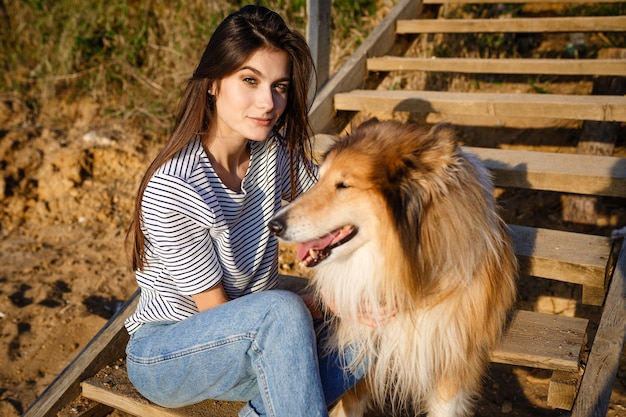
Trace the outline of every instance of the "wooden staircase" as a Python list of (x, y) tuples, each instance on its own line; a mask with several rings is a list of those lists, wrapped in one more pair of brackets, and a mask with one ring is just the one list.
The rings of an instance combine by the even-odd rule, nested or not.
[[(480, 74), (626, 77), (626, 52), (614, 51), (599, 59), (489, 59), (454, 57), (436, 58), (403, 55), (416, 36), (444, 33), (626, 32), (626, 16), (477, 19), (425, 19), (426, 11), (449, 1), (445, 0), (399, 0), (388, 15), (350, 58), (321, 88), (309, 114), (321, 148), (325, 139), (346, 129), (350, 122), (374, 113), (379, 118), (403, 114), (418, 115), (426, 120), (462, 120), (466, 126), (477, 120), (498, 127), (520, 118), (540, 120), (577, 120), (583, 123), (615, 124), (626, 122), (626, 99), (624, 92), (580, 95), (408, 90), (381, 89), (380, 85), (389, 74), (414, 71)], [(565, 282), (582, 288), (580, 302), (603, 308), (596, 332), (589, 332), (589, 318), (564, 316), (520, 309), (512, 313), (511, 326), (491, 359), (497, 363), (544, 369), (553, 372), (546, 400), (548, 406), (572, 411), (571, 416), (605, 416), (624, 343), (626, 324), (625, 294), (626, 252), (622, 239), (564, 230), (559, 223), (551, 227), (533, 227), (511, 223), (509, 228), (523, 272), (522, 280), (531, 277)], [(136, 293), (119, 312), (23, 415), (28, 416), (55, 415), (79, 395), (82, 386), (82, 395), (106, 405), (91, 405), (92, 415), (105, 415), (114, 408), (136, 415), (153, 416), (236, 415), (236, 408), (226, 410), (223, 403), (208, 402), (182, 410), (167, 410), (149, 403), (135, 392), (125, 377), (123, 366), (111, 365), (123, 357), (127, 338), (122, 321), (132, 312), (137, 301)], [(626, 159), (607, 155), (541, 152), (497, 147), (466, 146), (467, 150), (477, 155), (494, 174), (496, 185), (504, 189), (525, 189), (564, 193), (593, 198), (612, 197), (626, 200)], [(282, 276), (282, 286), (298, 291), (306, 282), (303, 278)], [(486, 0), (482, 3), (497, 3), (497, 0)]]
[[(351, 91), (334, 94), (335, 109), (342, 111), (435, 113), (447, 115), (456, 115), (591, 120), (607, 122), (626, 122), (626, 103), (624, 96), (602, 95), (588, 95), (580, 96), (553, 94), (462, 93), (433, 91), (412, 91), (408, 90), (388, 91), (355, 89)], [(381, 56), (367, 59), (367, 70), (380, 72), (405, 71), (451, 72), (481, 74), (504, 74), (626, 76), (626, 52), (621, 59), (490, 59)], [(396, 35), (417, 35), (439, 33), (500, 33), (599, 32), (626, 31), (626, 16), (604, 16), (600, 17), (504, 18), (500, 19), (401, 19), (396, 22)]]

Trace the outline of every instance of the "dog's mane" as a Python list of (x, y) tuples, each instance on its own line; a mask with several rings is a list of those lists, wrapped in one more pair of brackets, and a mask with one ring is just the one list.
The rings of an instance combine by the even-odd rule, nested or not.
[(492, 249), (493, 240), (500, 237), (486, 234), (504, 227), (497, 213), (485, 215), (485, 206), (495, 210), (496, 203), (491, 193), (491, 180), (486, 170), (474, 162), (473, 158), (463, 152), (457, 142), (455, 130), (449, 125), (442, 124), (430, 129), (411, 123), (387, 122), (383, 124), (365, 122), (343, 146), (350, 146), (350, 140), (358, 141), (360, 136), (366, 135), (376, 139), (364, 142), (373, 148), (365, 150), (375, 155), (376, 167), (372, 170), (370, 180), (376, 185), (387, 202), (403, 255), (407, 261), (402, 263), (411, 269), (404, 271), (408, 282), (415, 282), (415, 277), (419, 277), (420, 288), (416, 292), (422, 299), (430, 293), (441, 293), (437, 277), (450, 273), (451, 267), (458, 273), (458, 255), (463, 252), (464, 261), (463, 276), (470, 278), (477, 266)]

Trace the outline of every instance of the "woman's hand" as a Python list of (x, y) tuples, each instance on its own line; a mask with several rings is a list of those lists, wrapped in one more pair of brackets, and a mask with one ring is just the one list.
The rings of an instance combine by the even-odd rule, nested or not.
[[(391, 306), (383, 305), (379, 305), (374, 309), (369, 302), (363, 302), (360, 307), (357, 314), (357, 319), (360, 323), (374, 328), (382, 326), (390, 322), (397, 314), (397, 307), (395, 304)], [(341, 317), (341, 315), (334, 303), (330, 300), (327, 305), (328, 309), (334, 314), (339, 317)]]
[(397, 314), (397, 309), (395, 305), (391, 306), (384, 305), (380, 305), (373, 309), (369, 303), (363, 303), (360, 309), (357, 317), (359, 322), (368, 326), (376, 328), (384, 325), (390, 322)]

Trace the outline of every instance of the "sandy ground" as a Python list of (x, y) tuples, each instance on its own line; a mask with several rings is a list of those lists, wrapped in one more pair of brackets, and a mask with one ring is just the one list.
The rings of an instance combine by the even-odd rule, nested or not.
[[(120, 123), (99, 121), (97, 106), (87, 100), (73, 105), (52, 102), (48, 105), (64, 106), (67, 122), (47, 123), (44, 116), (34, 117), (18, 97), (7, 95), (0, 97), (0, 346), (2, 358), (0, 369), (0, 416), (19, 416), (24, 411), (102, 326), (136, 287), (124, 249), (124, 241), (135, 190), (141, 175), (157, 149), (160, 142)], [(484, 396), (478, 408), (478, 415), (538, 416), (559, 416), (567, 413), (545, 407), (549, 374), (543, 371), (494, 365), (486, 381)], [(557, 311), (567, 314), (586, 314), (597, 320), (597, 309), (584, 309), (571, 300), (579, 295), (578, 289), (561, 284), (531, 283), (519, 302), (533, 309)], [(537, 224), (554, 221), (558, 216), (560, 201), (558, 196), (542, 197), (504, 193), (501, 197), (508, 208), (507, 216), (522, 223)], [(622, 366), (615, 385), (609, 416), (626, 416), (626, 367)], [(624, 219), (623, 202), (608, 201), (604, 209), (604, 222), (598, 226), (588, 227), (601, 234), (608, 233), (613, 225)], [(532, 131), (527, 130), (525, 136), (519, 133), (502, 131), (491, 135), (509, 135), (507, 140), (512, 146), (525, 140), (533, 141)], [(293, 273), (294, 266), (287, 252), (280, 261), (284, 272)], [(567, 135), (568, 129), (560, 129), (565, 141), (559, 145), (572, 146), (572, 138)], [(541, 203), (539, 209), (528, 206), (530, 200)], [(483, 141), (496, 140), (485, 134), (480, 134)], [(539, 304), (538, 292), (547, 294)]]

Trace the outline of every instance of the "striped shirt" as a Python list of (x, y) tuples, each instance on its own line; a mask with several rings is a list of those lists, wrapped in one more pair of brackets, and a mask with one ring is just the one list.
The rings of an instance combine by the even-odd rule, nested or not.
[[(291, 186), (289, 172), (289, 157), (286, 149), (274, 137), (262, 142), (250, 141), (250, 163), (243, 180), (240, 193), (231, 190), (224, 185), (213, 169), (199, 139), (192, 142), (156, 171), (146, 187), (142, 202), (142, 227), (145, 238), (146, 264), (143, 271), (136, 271), (136, 278), (141, 291), (140, 301), (134, 314), (126, 320), (126, 327), (130, 335), (146, 322), (179, 321), (199, 312), (191, 296), (208, 290), (221, 282), (229, 299), (233, 299), (249, 293), (273, 288), (277, 285), (278, 265), (278, 241), (269, 232), (267, 225), (284, 200), (291, 200)], [(315, 183), (301, 163), (296, 172), (296, 195), (301, 194)]]

